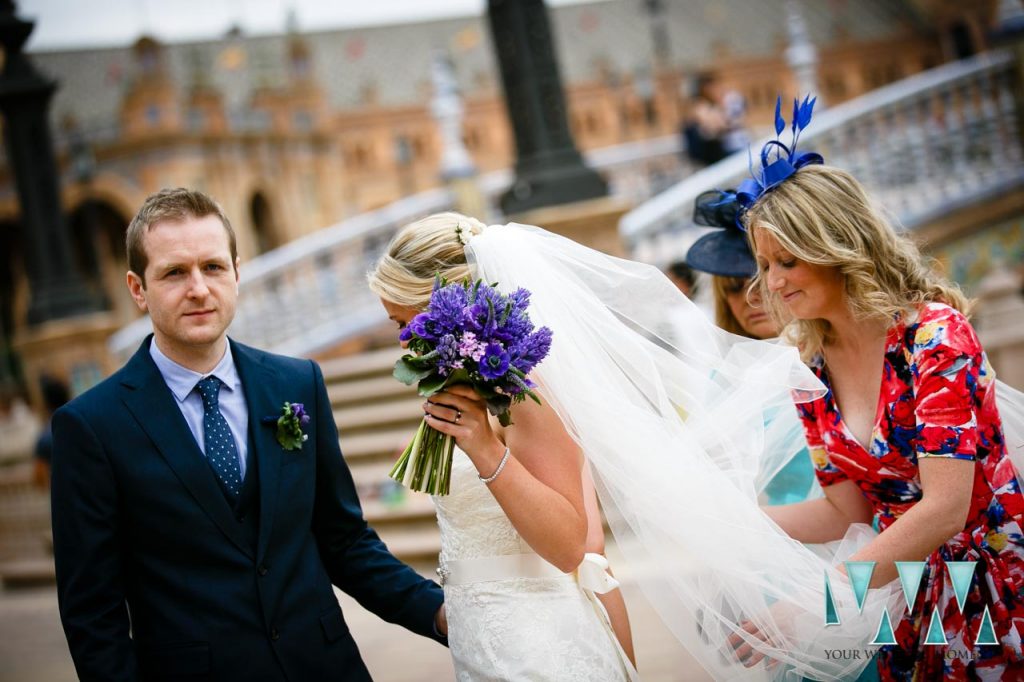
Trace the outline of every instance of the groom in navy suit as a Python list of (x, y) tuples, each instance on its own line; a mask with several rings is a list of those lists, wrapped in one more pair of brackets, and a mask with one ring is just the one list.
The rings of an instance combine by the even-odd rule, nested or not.
[(199, 192), (176, 188), (150, 196), (128, 228), (129, 288), (139, 307), (150, 315), (155, 332), (122, 369), (57, 412), (53, 419), (53, 525), (60, 614), (77, 672), (82, 680), (369, 680), (332, 588), (333, 583), (384, 619), (443, 642), (446, 626), (440, 588), (394, 558), (364, 520), (349, 470), (341, 456), (335, 424), (321, 371), (314, 362), (277, 356), (236, 343), (225, 336), (237, 300), (238, 264), (234, 233), (218, 204)]

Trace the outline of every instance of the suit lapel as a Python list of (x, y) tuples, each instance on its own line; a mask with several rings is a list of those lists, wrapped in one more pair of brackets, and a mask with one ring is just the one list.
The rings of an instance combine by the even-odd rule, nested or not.
[(280, 415), (284, 395), (278, 390), (279, 378), (264, 364), (262, 355), (250, 348), (231, 342), (233, 358), (242, 383), (249, 414), (249, 441), (254, 451), (248, 454), (256, 458), (259, 478), (260, 516), (257, 559), (263, 560), (271, 534), (277, 503), (280, 469), (283, 459), (283, 449), (276, 439), (276, 426), (263, 423), (264, 417)]
[(252, 548), (248, 546), (224, 494), (221, 490), (174, 397), (149, 354), (148, 338), (126, 367), (125, 377), (122, 381), (122, 401), (148, 435), (157, 450), (197, 502), (226, 536), (241, 550), (252, 558)]

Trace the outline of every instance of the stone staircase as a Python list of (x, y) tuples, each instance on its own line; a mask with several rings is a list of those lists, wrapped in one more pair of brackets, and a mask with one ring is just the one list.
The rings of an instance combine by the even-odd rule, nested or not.
[(52, 538), (50, 534), (50, 516), (49, 493), (35, 486), (33, 479), (33, 465), (30, 452), (26, 452), (17, 461), (5, 462), (0, 471), (0, 583), (5, 587), (28, 586), (53, 582), (54, 576), (52, 553)]
[(339, 432), (342, 452), (351, 470), (362, 504), (365, 516), (394, 554), (405, 561), (431, 563), (436, 562), (440, 544), (433, 503), (428, 495), (412, 492), (389, 479), (388, 473), (399, 455), (412, 437), (422, 415), (422, 400), (413, 388), (403, 385), (390, 375), (400, 353), (398, 348), (366, 352), (323, 362), (322, 367)]

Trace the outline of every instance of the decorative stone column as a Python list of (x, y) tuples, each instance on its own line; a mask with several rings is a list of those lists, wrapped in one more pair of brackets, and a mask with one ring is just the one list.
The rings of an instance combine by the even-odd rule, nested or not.
[(816, 48), (810, 38), (806, 21), (802, 14), (798, 0), (787, 0), (786, 7), (787, 24), (790, 41), (785, 53), (786, 59), (796, 79), (798, 89), (797, 96), (801, 98), (809, 94), (818, 98), (816, 109), (823, 109), (825, 102), (819, 91), (817, 80), (818, 57)]
[(431, 111), (440, 131), (442, 150), (440, 165), (440, 174), (443, 182), (450, 187), (455, 197), (455, 209), (461, 213), (486, 221), (490, 219), (486, 202), (476, 180), (477, 170), (462, 139), (462, 125), (464, 109), (451, 63), (444, 53), (438, 52), (434, 55), (431, 67), (431, 76), (434, 94), (431, 100)]

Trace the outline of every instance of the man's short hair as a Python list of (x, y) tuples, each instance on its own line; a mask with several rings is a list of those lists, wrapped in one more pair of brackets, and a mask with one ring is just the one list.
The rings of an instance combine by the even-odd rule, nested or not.
[(227, 233), (233, 268), (237, 258), (237, 245), (235, 233), (228, 219), (220, 205), (210, 197), (202, 192), (181, 187), (170, 189), (164, 189), (147, 197), (143, 204), (128, 226), (126, 236), (126, 246), (129, 269), (139, 277), (145, 287), (145, 270), (148, 264), (148, 258), (143, 242), (145, 234), (156, 224), (166, 221), (179, 222), (192, 218), (198, 219), (211, 215), (217, 215)]

